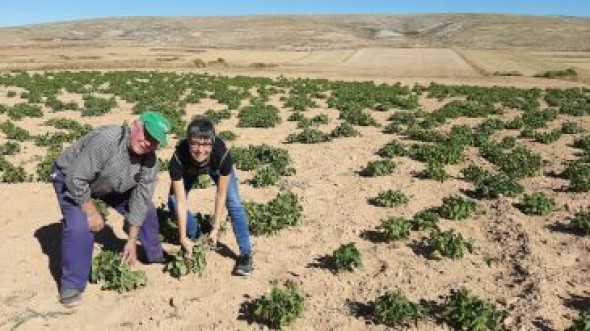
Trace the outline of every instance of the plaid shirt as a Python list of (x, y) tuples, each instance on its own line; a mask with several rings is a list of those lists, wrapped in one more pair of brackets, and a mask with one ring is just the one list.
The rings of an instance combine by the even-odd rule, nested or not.
[(142, 156), (135, 155), (129, 151), (129, 142), (130, 128), (114, 125), (97, 128), (80, 139), (63, 151), (57, 159), (56, 163), (66, 175), (67, 196), (74, 200), (77, 204), (81, 204), (95, 197), (99, 198), (110, 193), (124, 193), (130, 190), (129, 211), (126, 217), (130, 224), (140, 226), (145, 219), (156, 185), (158, 170), (158, 162), (154, 151)]

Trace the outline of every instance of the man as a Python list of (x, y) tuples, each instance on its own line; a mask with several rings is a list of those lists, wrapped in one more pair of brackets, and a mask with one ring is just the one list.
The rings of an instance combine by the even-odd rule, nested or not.
[(104, 221), (99, 212), (93, 198), (100, 199), (123, 215), (129, 225), (127, 241), (123, 249), (122, 259), (132, 266), (137, 261), (136, 248), (137, 240), (140, 240), (149, 262), (160, 262), (164, 259), (162, 246), (159, 240), (159, 231), (156, 210), (152, 202), (158, 171), (158, 163), (155, 151), (157, 147), (167, 145), (167, 134), (170, 129), (170, 122), (157, 112), (145, 111), (129, 127), (116, 125), (99, 127), (78, 140), (60, 154), (55, 163), (52, 174), (54, 188), (63, 217), (61, 275), (59, 295), (60, 302), (68, 308), (79, 304), (87, 283), (91, 269), (94, 235), (104, 227)]
[(168, 203), (170, 210), (175, 213), (178, 223), (180, 243), (187, 257), (191, 256), (193, 244), (189, 238), (195, 239), (199, 234), (198, 224), (193, 214), (188, 211), (187, 196), (199, 175), (209, 175), (216, 184), (216, 191), (212, 230), (208, 238), (211, 245), (215, 246), (226, 207), (232, 222), (233, 231), (239, 247), (240, 253), (233, 271), (234, 275), (249, 276), (252, 270), (252, 249), (247, 216), (238, 191), (238, 183), (233, 164), (233, 159), (223, 140), (216, 136), (213, 123), (205, 118), (198, 118), (188, 125), (186, 138), (179, 142), (169, 164), (169, 171), (172, 183)]

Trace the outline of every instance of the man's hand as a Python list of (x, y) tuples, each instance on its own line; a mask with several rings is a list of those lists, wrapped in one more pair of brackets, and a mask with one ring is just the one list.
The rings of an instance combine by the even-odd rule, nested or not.
[(129, 238), (126, 243), (123, 249), (122, 256), (122, 260), (128, 264), (128, 265), (132, 266), (137, 262), (136, 243), (136, 239), (132, 238)]
[(85, 213), (87, 217), (89, 229), (93, 232), (99, 232), (104, 227), (105, 223), (103, 218), (98, 210), (94, 201), (90, 200), (81, 204), (81, 208)]
[(184, 257), (187, 259), (191, 259), (192, 257), (193, 249), (194, 245), (192, 241), (185, 237), (180, 240), (180, 241), (182, 248), (184, 251)]

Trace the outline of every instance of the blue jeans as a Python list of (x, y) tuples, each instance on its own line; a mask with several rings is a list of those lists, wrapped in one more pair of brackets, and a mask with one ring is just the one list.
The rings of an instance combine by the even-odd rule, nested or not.
[[(241, 254), (250, 254), (252, 249), (248, 224), (249, 224), (246, 212), (241, 200), (238, 189), (238, 181), (234, 170), (231, 171), (229, 181), (226, 202), (226, 207), (231, 221), (234, 234)], [(200, 236), (200, 232), (199, 225), (193, 213), (187, 211), (187, 220), (186, 231), (189, 238), (196, 238)], [(184, 186), (187, 197), (194, 184), (198, 176), (185, 175), (183, 178)], [(176, 200), (175, 196), (171, 193), (168, 198), (168, 207), (173, 212), (173, 216), (177, 214)], [(209, 174), (214, 183), (218, 185), (220, 173), (217, 171)]]

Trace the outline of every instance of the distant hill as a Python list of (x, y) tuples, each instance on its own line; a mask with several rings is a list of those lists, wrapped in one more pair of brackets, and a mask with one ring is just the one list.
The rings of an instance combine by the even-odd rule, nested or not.
[(516, 49), (570, 51), (590, 51), (590, 18), (568, 17), (542, 17), (482, 14), (433, 14), (429, 15), (390, 15), (286, 16), (217, 17), (138, 17), (97, 19), (34, 25), (18, 27), (0, 28), (0, 47), (17, 46), (49, 47), (75, 45), (90, 45), (95, 46), (119, 44), (146, 45), (151, 47), (249, 49), (297, 50), (343, 49), (370, 47), (454, 47), (472, 49)]

